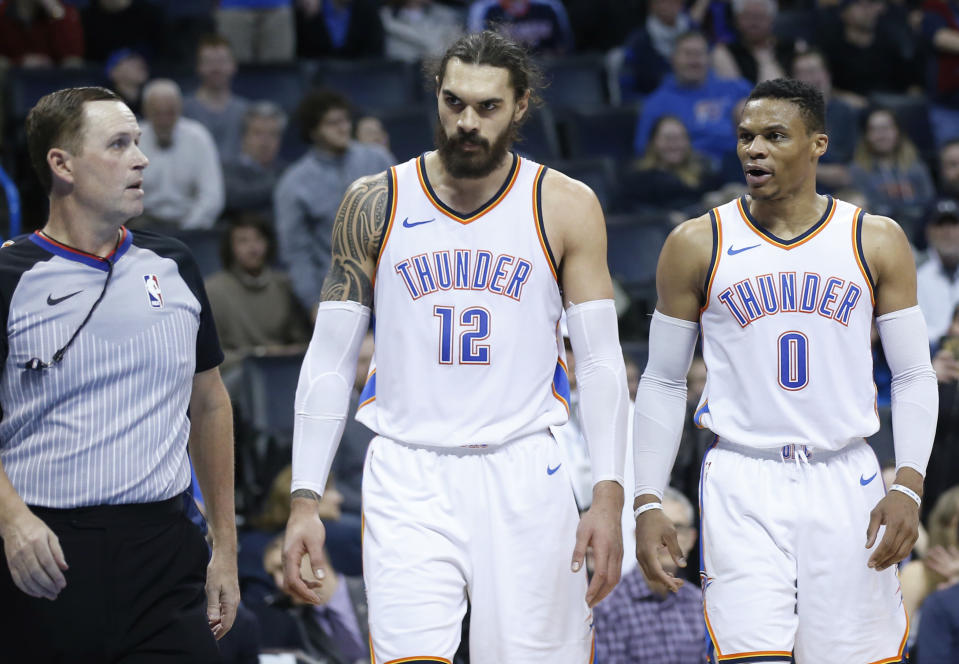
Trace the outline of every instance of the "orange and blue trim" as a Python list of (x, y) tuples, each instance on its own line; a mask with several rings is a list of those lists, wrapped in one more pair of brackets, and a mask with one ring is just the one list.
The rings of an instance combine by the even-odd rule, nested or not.
[(867, 263), (862, 242), (862, 228), (865, 212), (862, 208), (857, 208), (853, 220), (853, 237), (854, 253), (857, 264), (867, 284), (870, 294), (872, 305), (875, 306), (875, 284)]
[(506, 196), (515, 184), (520, 168), (521, 158), (513, 152), (513, 161), (509, 172), (503, 184), (492, 198), (477, 209), (465, 215), (458, 212), (442, 202), (433, 189), (428, 179), (425, 164), (425, 154), (418, 157), (416, 161), (417, 174), (423, 191), (432, 204), (440, 211), (452, 219), (462, 224), (468, 224), (480, 218), (498, 205)]
[(693, 421), (696, 427), (701, 429), (705, 428), (701, 421), (702, 417), (706, 414), (710, 412), (709, 410), (708, 399), (703, 402), (701, 407), (694, 413)]
[(836, 203), (832, 197), (827, 195), (827, 207), (820, 219), (808, 229), (797, 237), (787, 240), (779, 238), (760, 225), (752, 216), (744, 195), (737, 200), (737, 206), (744, 222), (758, 235), (765, 241), (780, 248), (789, 250), (806, 243), (821, 232), (828, 224), (836, 211)]
[(368, 376), (360, 395), (357, 410), (367, 405), (376, 399), (376, 369), (374, 368)]
[(722, 241), (722, 227), (719, 213), (717, 209), (713, 208), (709, 212), (710, 223), (712, 232), (712, 253), (707, 272), (707, 276), (704, 285), (704, 299), (703, 304), (700, 310), (701, 315), (709, 305), (712, 287), (719, 265), (721, 257)]
[(451, 664), (451, 660), (445, 658), (433, 656), (417, 656), (413, 657), (409, 657), (391, 660), (383, 664), (409, 664), (432, 663), (438, 662), (444, 664)]
[(371, 282), (375, 283), (376, 276), (378, 272), (379, 263), (394, 225), (398, 194), (397, 181), (397, 177), (395, 167), (390, 167), (388, 170), (389, 177), (387, 179), (387, 200), (389, 213), (387, 217), (384, 231), (380, 239), (376, 254), (376, 261)]
[(563, 404), (566, 410), (568, 416), (570, 409), (569, 403), (570, 401), (570, 385), (568, 375), (568, 368), (561, 358), (558, 358), (554, 373), (551, 389), (553, 396)]
[(105, 272), (109, 270), (109, 263), (116, 263), (129, 249), (132, 244), (132, 234), (125, 226), (121, 226), (119, 239), (115, 248), (104, 258), (69, 246), (59, 242), (40, 231), (36, 231), (28, 238), (35, 244), (47, 251), (57, 256), (86, 265)]
[(906, 620), (906, 626), (896, 655), (869, 663), (870, 664), (903, 664), (908, 661), (907, 638), (908, 638), (910, 622), (908, 612), (903, 605), (903, 609)]
[(533, 210), (536, 230), (539, 241), (551, 270), (553, 276), (558, 283), (559, 279), (559, 268), (551, 249), (546, 233), (545, 228), (542, 206), (542, 185), (548, 168), (540, 165), (534, 180), (533, 195)]

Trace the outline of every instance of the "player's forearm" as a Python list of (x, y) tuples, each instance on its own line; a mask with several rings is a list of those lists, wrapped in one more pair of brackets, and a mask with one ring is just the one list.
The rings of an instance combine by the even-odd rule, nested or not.
[(313, 336), (303, 361), (295, 397), (292, 475), (292, 492), (305, 489), (319, 495), (323, 493), (330, 469), (347, 417), (359, 350), (369, 324), (370, 310), (356, 302), (327, 302), (320, 304)]
[(22, 517), (30, 513), (29, 509), (24, 502), (9, 479), (0, 462), (0, 538), (6, 539), (6, 534), (12, 524)]
[(212, 535), (214, 549), (236, 552), (236, 538), (234, 489), (233, 419), (229, 398), (221, 383), (217, 380), (220, 388), (191, 403), (191, 418), (190, 453), (206, 509), (206, 515)]

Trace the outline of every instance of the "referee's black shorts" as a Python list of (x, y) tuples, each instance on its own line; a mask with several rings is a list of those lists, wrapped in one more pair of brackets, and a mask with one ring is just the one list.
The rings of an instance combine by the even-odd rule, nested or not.
[(5, 617), (0, 618), (0, 661), (60, 664), (204, 664), (220, 661), (218, 648), (206, 620), (205, 575), (210, 552), (198, 527), (185, 516), (183, 495), (167, 501), (156, 503), (63, 509), (31, 508), (57, 534), (69, 569), (65, 571), (66, 585), (55, 601), (30, 597), (15, 587), (4, 556), (0, 556), (0, 603)]

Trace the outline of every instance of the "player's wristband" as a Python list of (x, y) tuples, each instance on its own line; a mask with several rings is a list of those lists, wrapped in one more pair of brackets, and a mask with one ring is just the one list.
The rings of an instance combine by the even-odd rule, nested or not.
[(904, 494), (910, 498), (916, 503), (918, 507), (921, 507), (921, 497), (915, 492), (909, 488), (900, 484), (892, 484), (889, 488), (890, 491), (897, 491)]
[(661, 502), (651, 502), (640, 506), (634, 510), (634, 520), (638, 518), (642, 514), (647, 511), (653, 510), (655, 509), (662, 510), (663, 506)]

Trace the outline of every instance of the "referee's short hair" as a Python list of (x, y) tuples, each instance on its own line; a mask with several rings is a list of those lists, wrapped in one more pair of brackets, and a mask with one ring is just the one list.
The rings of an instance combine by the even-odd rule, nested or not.
[(78, 155), (82, 145), (85, 115), (83, 109), (85, 103), (96, 101), (123, 101), (114, 92), (102, 87), (76, 87), (61, 90), (48, 94), (41, 98), (29, 112), (26, 119), (26, 128), (29, 157), (32, 165), (47, 194), (52, 191), (52, 175), (47, 162), (47, 154), (53, 148), (60, 148)]

